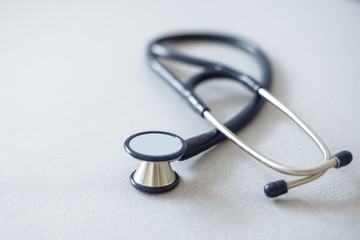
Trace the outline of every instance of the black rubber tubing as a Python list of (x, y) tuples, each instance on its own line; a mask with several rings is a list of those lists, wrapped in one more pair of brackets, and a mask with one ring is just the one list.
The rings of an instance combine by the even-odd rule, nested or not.
[[(259, 87), (263, 88), (270, 89), (272, 82), (272, 72), (269, 60), (256, 44), (242, 38), (219, 34), (199, 33), (189, 33), (183, 34), (167, 36), (156, 39), (149, 44), (147, 51), (147, 58), (149, 66), (159, 75), (171, 85), (191, 104), (195, 111), (201, 115), (208, 107), (195, 95), (193, 91), (196, 85), (207, 79), (218, 77), (234, 79), (240, 82), (256, 93)], [(261, 72), (261, 78), (257, 81), (247, 75), (218, 63), (214, 63), (200, 59), (195, 58), (178, 53), (169, 47), (172, 43), (192, 42), (193, 41), (206, 41), (229, 44), (237, 47), (253, 56), (257, 61), (260, 66)], [(185, 140), (187, 145), (187, 150), (180, 160), (186, 160), (212, 147), (227, 138), (215, 128), (213, 130)], [(225, 123), (225, 124), (231, 131), (236, 132), (247, 125), (256, 115), (264, 104), (264, 100), (257, 94), (256, 94), (239, 113)], [(160, 58), (175, 60), (204, 67), (204, 72), (192, 77), (184, 84), (159, 61)]]

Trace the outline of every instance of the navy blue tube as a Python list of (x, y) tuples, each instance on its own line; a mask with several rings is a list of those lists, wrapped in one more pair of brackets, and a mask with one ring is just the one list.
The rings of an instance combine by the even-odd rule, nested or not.
[[(203, 112), (209, 109), (194, 92), (194, 88), (199, 84), (205, 81), (215, 78), (225, 78), (232, 79), (244, 85), (252, 91), (256, 93), (259, 87), (269, 89), (272, 81), (272, 73), (269, 61), (263, 52), (254, 44), (244, 39), (225, 35), (190, 33), (163, 37), (155, 40), (150, 43), (148, 48), (147, 55), (148, 62), (151, 68), (164, 79), (182, 96), (186, 99), (196, 112), (202, 116)], [(261, 72), (261, 77), (258, 81), (243, 73), (221, 64), (207, 61), (182, 54), (174, 50), (170, 47), (172, 43), (191, 42), (194, 41), (208, 41), (232, 45), (252, 55), (257, 61), (260, 66)], [(186, 140), (187, 146), (187, 150), (180, 160), (184, 160), (196, 155), (212, 147), (227, 138), (221, 133), (215, 129)], [(248, 103), (247, 106), (225, 124), (231, 131), (236, 132), (243, 127), (253, 119), (263, 105), (264, 101), (261, 97), (256, 94)], [(193, 76), (184, 84), (159, 61), (159, 59), (169, 59), (203, 67), (203, 72)]]

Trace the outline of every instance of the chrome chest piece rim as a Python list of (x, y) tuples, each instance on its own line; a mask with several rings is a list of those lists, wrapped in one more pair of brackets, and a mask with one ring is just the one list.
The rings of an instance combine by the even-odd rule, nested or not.
[(129, 137), (124, 144), (124, 148), (129, 155), (141, 161), (140, 166), (130, 176), (130, 181), (133, 186), (143, 191), (155, 193), (164, 192), (171, 190), (179, 184), (180, 180), (179, 176), (171, 167), (170, 163), (179, 159), (186, 152), (186, 144), (184, 140), (175, 134), (159, 131), (148, 131), (135, 134)]

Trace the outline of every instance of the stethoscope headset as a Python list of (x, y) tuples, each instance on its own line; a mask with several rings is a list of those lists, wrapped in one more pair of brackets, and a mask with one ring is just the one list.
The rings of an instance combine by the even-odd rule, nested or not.
[[(317, 179), (325, 173), (330, 168), (338, 168), (348, 165), (352, 160), (352, 154), (348, 151), (342, 151), (332, 156), (324, 143), (313, 130), (309, 127), (292, 112), (273, 96), (269, 92), (272, 80), (272, 74), (269, 61), (262, 51), (253, 43), (241, 38), (237, 38), (225, 35), (211, 34), (183, 34), (160, 38), (150, 43), (147, 50), (147, 58), (150, 67), (173, 87), (192, 107), (200, 116), (207, 119), (216, 129), (185, 140), (174, 134), (161, 131), (150, 131), (138, 133), (131, 136), (125, 141), (124, 146), (127, 153), (133, 157), (141, 161), (139, 168), (131, 174), (130, 181), (134, 187), (143, 191), (154, 193), (164, 192), (174, 189), (179, 183), (180, 179), (178, 174), (172, 170), (170, 163), (177, 160), (182, 161), (190, 158), (212, 147), (227, 138), (257, 160), (269, 167), (279, 172), (300, 177), (291, 181), (280, 180), (266, 184), (264, 188), (265, 194), (269, 197), (275, 197), (285, 193), (290, 189)], [(272, 160), (251, 148), (234, 134), (249, 123), (256, 115), (266, 100), (289, 117), (317, 144), (323, 155), (323, 163), (311, 168), (296, 168), (284, 165)], [(194, 92), (195, 87), (199, 84), (215, 78), (231, 79), (242, 84), (256, 94), (240, 112), (224, 124), (217, 120), (211, 113), (209, 109)], [(183, 54), (174, 50), (169, 46), (172, 44), (192, 41), (206, 41), (229, 44), (238, 48), (252, 55), (261, 67), (261, 77), (258, 81), (246, 74), (219, 63), (215, 63)], [(188, 64), (192, 64), (203, 68), (202, 72), (194, 75), (184, 83), (160, 62), (160, 59), (172, 60)]]

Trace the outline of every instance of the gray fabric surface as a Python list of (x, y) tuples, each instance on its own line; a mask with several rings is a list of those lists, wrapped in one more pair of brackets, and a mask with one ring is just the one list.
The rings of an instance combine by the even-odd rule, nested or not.
[[(341, 1), (183, 1), (0, 1), (0, 239), (274, 239), (359, 239), (360, 233), (359, 147), (360, 117), (359, 99), (360, 37), (360, 2), (355, 0)], [(142, 194), (129, 184), (128, 175), (138, 166), (138, 162), (127, 156), (122, 147), (123, 141), (131, 134), (145, 130), (163, 130), (173, 132), (185, 138), (195, 135), (212, 127), (195, 114), (182, 99), (149, 69), (145, 62), (144, 49), (149, 40), (161, 34), (187, 30), (204, 30), (219, 31), (247, 37), (258, 43), (271, 59), (274, 70), (274, 83), (272, 92), (307, 122), (323, 139), (333, 153), (345, 149), (353, 151), (354, 160), (351, 166), (337, 170), (332, 169), (316, 181), (292, 190), (286, 195), (274, 200), (265, 197), (262, 188), (268, 182), (288, 177), (269, 170), (227, 141), (209, 151), (185, 162), (176, 162), (172, 165), (182, 178), (176, 190), (160, 195)], [(251, 145), (276, 160), (297, 166), (310, 166), (321, 161), (320, 153), (309, 139), (287, 119), (267, 104), (255, 120), (238, 135)], [(219, 84), (206, 84), (199, 92), (223, 121), (241, 107), (251, 94), (229, 83)], [(246, 57), (230, 49), (189, 46), (188, 51), (226, 62), (256, 76), (257, 66)], [(178, 72), (186, 77), (187, 68), (182, 68)]]

